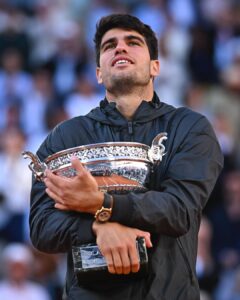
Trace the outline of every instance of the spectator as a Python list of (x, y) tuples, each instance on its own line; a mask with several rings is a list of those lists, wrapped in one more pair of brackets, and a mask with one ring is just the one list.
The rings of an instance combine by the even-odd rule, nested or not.
[(201, 26), (203, 25), (197, 24), (199, 25), (194, 25), (191, 29), (191, 33), (192, 43), (189, 52), (188, 65), (190, 74), (192, 80), (199, 83), (210, 84), (215, 84), (218, 79), (218, 74), (214, 59), (214, 49), (215, 31), (213, 27), (208, 25)]
[(5, 201), (4, 205), (8, 221), (5, 225), (5, 229), (2, 229), (2, 238), (4, 238), (6, 242), (22, 242), (24, 238), (24, 216), (29, 204), (29, 197), (31, 185), (31, 175), (27, 167), (27, 162), (22, 159), (21, 153), (24, 149), (25, 141), (25, 137), (20, 129), (16, 128), (10, 128), (5, 131), (2, 137), (2, 151), (0, 154), (0, 163), (1, 167), (0, 178), (0, 192), (4, 195)]
[(240, 226), (240, 171), (232, 171), (225, 174), (224, 185), (224, 201), (222, 205), (216, 208), (210, 216), (212, 222), (213, 228), (213, 246), (214, 256), (217, 261), (221, 266), (224, 271), (235, 268), (240, 262), (240, 242), (239, 238)]
[(16, 300), (14, 299), (23, 300), (51, 300), (46, 290), (40, 285), (34, 282), (29, 279), (31, 274), (31, 264), (33, 263), (33, 259), (31, 251), (23, 244), (13, 243), (5, 247), (2, 254), (2, 258), (4, 267), (4, 277), (2, 281), (0, 281), (0, 291), (1, 299)]
[(64, 107), (68, 115), (68, 117), (74, 117), (79, 115), (83, 115), (87, 114), (90, 110), (97, 106), (100, 98), (104, 99), (104, 95), (100, 95), (96, 90), (95, 87), (86, 75), (82, 74), (83, 75), (80, 75), (76, 83), (76, 86), (75, 91), (66, 98)]
[(24, 69), (29, 66), (29, 57), (31, 42), (26, 31), (25, 30), (25, 26), (27, 19), (26, 15), (19, 9), (13, 6), (6, 6), (6, 11), (5, 9), (6, 14), (4, 19), (5, 21), (3, 25), (2, 32), (0, 32), (0, 57), (9, 49), (14, 49), (21, 54), (22, 58), (23, 67)]
[[(2, 57), (2, 69), (0, 69), (0, 106), (2, 115), (0, 121), (0, 129), (2, 129), (8, 125), (9, 123), (8, 117), (12, 110), (17, 110), (17, 112), (22, 105), (23, 99), (31, 92), (32, 86), (32, 81), (31, 77), (28, 73), (23, 70), (22, 58), (21, 53), (17, 50), (12, 48), (5, 51)], [(14, 123), (19, 126), (18, 113), (15, 118), (17, 118)]]
[(239, 266), (235, 269), (229, 270), (223, 273), (221, 277), (221, 279), (217, 288), (214, 295), (214, 299), (217, 300), (239, 300), (240, 298), (240, 266)]

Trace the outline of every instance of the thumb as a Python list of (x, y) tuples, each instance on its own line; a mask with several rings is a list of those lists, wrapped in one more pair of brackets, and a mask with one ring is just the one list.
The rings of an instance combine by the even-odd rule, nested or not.
[(84, 173), (82, 172), (86, 171), (83, 165), (80, 161), (76, 156), (72, 156), (71, 158), (71, 162), (72, 166), (77, 172), (79, 174)]

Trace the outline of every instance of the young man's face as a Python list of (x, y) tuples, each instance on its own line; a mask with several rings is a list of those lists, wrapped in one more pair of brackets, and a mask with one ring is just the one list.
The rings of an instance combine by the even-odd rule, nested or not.
[(133, 85), (147, 85), (153, 77), (157, 76), (159, 72), (159, 64), (158, 60), (151, 60), (148, 48), (144, 37), (136, 31), (116, 28), (106, 32), (102, 39), (100, 50), (100, 67), (97, 68), (97, 74), (98, 82), (104, 84), (107, 90), (113, 91), (119, 87), (123, 82), (126, 86)]

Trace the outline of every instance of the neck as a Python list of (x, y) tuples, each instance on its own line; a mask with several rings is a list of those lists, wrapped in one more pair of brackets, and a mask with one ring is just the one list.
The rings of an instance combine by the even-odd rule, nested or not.
[(125, 93), (117, 94), (106, 91), (106, 97), (109, 102), (115, 102), (117, 108), (121, 113), (127, 120), (131, 120), (135, 112), (143, 100), (148, 101), (148, 102), (152, 101), (154, 91), (151, 89), (147, 90), (145, 86), (144, 88), (130, 92), (128, 91)]

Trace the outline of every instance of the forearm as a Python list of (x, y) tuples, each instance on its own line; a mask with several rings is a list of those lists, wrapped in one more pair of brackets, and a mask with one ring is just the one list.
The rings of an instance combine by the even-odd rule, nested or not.
[(188, 134), (187, 139), (182, 142), (175, 152), (169, 152), (166, 163), (167, 167), (163, 175), (159, 175), (161, 166), (155, 170), (153, 177), (153, 189), (145, 193), (138, 193), (140, 194), (131, 193), (124, 195), (115, 195), (113, 208), (112, 221), (151, 232), (152, 233), (163, 234), (176, 237), (185, 234), (189, 229), (190, 224), (193, 220), (196, 223), (211, 193), (222, 167), (222, 157), (219, 146), (214, 138), (204, 133), (193, 132)]
[(111, 221), (114, 222), (118, 222), (124, 225), (148, 231), (152, 233), (159, 233), (171, 236), (180, 236), (186, 233), (189, 228), (189, 211), (185, 203), (175, 196), (170, 194), (161, 192), (150, 191), (144, 194), (130, 194), (126, 196), (119, 196), (114, 197), (113, 211)]
[(30, 222), (30, 232), (32, 243), (38, 250), (50, 253), (65, 252), (70, 251), (72, 245), (81, 244), (95, 241), (95, 236), (92, 231), (92, 225), (94, 218), (92, 215), (67, 211), (60, 211), (54, 207), (54, 201), (47, 197), (44, 190), (44, 184), (36, 182), (33, 186), (31, 197)]

